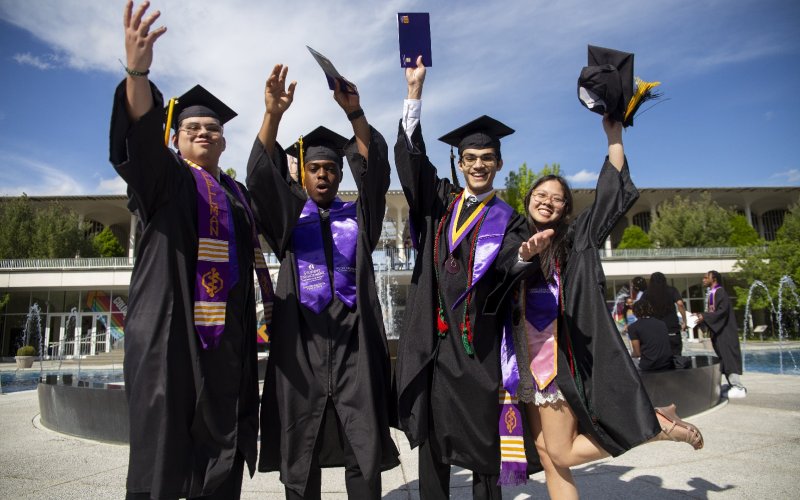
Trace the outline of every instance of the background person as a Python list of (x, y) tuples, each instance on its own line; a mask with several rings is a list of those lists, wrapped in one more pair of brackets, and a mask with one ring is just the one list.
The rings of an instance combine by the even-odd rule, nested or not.
[(714, 351), (721, 360), (721, 370), (729, 382), (728, 398), (745, 398), (747, 392), (740, 379), (742, 372), (742, 356), (738, 334), (738, 327), (730, 298), (722, 285), (722, 277), (719, 272), (711, 270), (703, 278), (704, 286), (710, 287), (707, 310), (705, 314), (697, 314), (698, 322), (703, 323), (708, 327)]
[(674, 368), (673, 356), (670, 344), (667, 328), (663, 321), (653, 317), (652, 307), (647, 298), (642, 298), (634, 304), (634, 312), (638, 320), (628, 328), (632, 351), (632, 357), (638, 360), (638, 368), (643, 371), (650, 371)]
[[(653, 316), (664, 322), (667, 328), (671, 347), (673, 355), (680, 356), (682, 352), (682, 332), (687, 330), (687, 321), (685, 305), (677, 289), (667, 284), (666, 276), (660, 272), (653, 272), (651, 276), (648, 286), (642, 297), (647, 299), (652, 306)], [(678, 314), (682, 317), (679, 321)]]

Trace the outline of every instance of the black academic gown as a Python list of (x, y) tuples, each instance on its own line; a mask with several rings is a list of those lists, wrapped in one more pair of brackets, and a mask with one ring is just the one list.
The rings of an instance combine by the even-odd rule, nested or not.
[[(619, 173), (606, 158), (598, 179), (594, 203), (570, 222), (566, 238), (570, 246), (566, 263), (562, 263), (563, 311), (558, 318), (558, 353), (556, 383), (577, 417), (580, 432), (591, 434), (610, 455), (617, 456), (657, 435), (661, 430), (652, 405), (637, 370), (612, 318), (605, 301), (605, 278), (599, 254), (609, 233), (639, 197), (639, 192), (631, 181), (627, 161)], [(530, 263), (512, 268), (512, 278), (508, 278), (486, 304), (490, 308), (509, 294), (518, 280), (536, 274)]]
[[(247, 185), (251, 187), (256, 216), (263, 235), (281, 262), (274, 304), (270, 352), (262, 397), (260, 472), (280, 470), (282, 483), (303, 495), (327, 402), (331, 400), (362, 472), (367, 480), (399, 464), (399, 453), (389, 434), (389, 427), (396, 418), (391, 390), (391, 369), (380, 304), (377, 295), (371, 253), (379, 242), (385, 210), (385, 195), (390, 184), (386, 142), (376, 130), (371, 129), (368, 159), (359, 154), (354, 139), (347, 144), (345, 152), (359, 192), (357, 203), (358, 235), (356, 257), (356, 306), (351, 310), (335, 296), (330, 304), (318, 314), (299, 303), (296, 261), (292, 241), (294, 229), (307, 198), (305, 190), (291, 178), (283, 149), (277, 143), (273, 156), (268, 156), (259, 140), (255, 141), (248, 165)], [(341, 445), (333, 429), (327, 423), (319, 459), (321, 466), (342, 466)], [(329, 251), (332, 243), (329, 231), (323, 231), (323, 240)]]
[(115, 93), (110, 134), (110, 161), (128, 185), (129, 207), (137, 216), (142, 229), (129, 290), (128, 312), (125, 323), (124, 377), (130, 415), (130, 455), (126, 490), (132, 493), (150, 492), (153, 498), (210, 495), (228, 475), (237, 452), (244, 456), (252, 476), (256, 464), (258, 425), (258, 392), (256, 342), (256, 315), (254, 297), (252, 230), (244, 206), (224, 187), (232, 207), (239, 276), (227, 299), (226, 325), (219, 348), (203, 351), (193, 324), (193, 313), (197, 243), (197, 193), (195, 180), (187, 165), (163, 144), (163, 98), (153, 85), (154, 108), (137, 122), (130, 122), (125, 106), (125, 84), (123, 80)]
[(704, 313), (703, 318), (711, 332), (712, 346), (721, 360), (721, 370), (724, 375), (737, 374), (742, 374), (742, 357), (738, 335), (738, 329), (731, 301), (724, 287), (718, 287), (713, 298), (714, 311)]
[(439, 178), (426, 155), (420, 125), (413, 133), (410, 145), (401, 124), (395, 149), (396, 168), (410, 209), (410, 221), (418, 236), (417, 256), (408, 295), (402, 333), (400, 337), (396, 373), (400, 427), (406, 434), (413, 448), (429, 440), (435, 457), (439, 462), (464, 467), (480, 474), (498, 475), (500, 470), (498, 390), (501, 386), (500, 345), (505, 314), (486, 315), (480, 312), (486, 298), (515, 262), (524, 231), (524, 219), (515, 213), (507, 224), (501, 249), (492, 266), (475, 287), (468, 313), (474, 332), (474, 356), (468, 356), (463, 346), (458, 325), (463, 322), (463, 302), (453, 310), (452, 305), (466, 289), (469, 248), (475, 227), (452, 253), (460, 265), (457, 274), (448, 274), (443, 265), (449, 254), (445, 234), (442, 235), (439, 262), (442, 295), (449, 329), (445, 337), (440, 339), (437, 334), (437, 286), (434, 271), (434, 240), (440, 219), (444, 216), (455, 189), (449, 180)]
[(589, 432), (612, 457), (619, 455), (631, 448), (656, 436), (661, 430), (652, 405), (636, 368), (612, 318), (605, 300), (605, 278), (599, 254), (610, 232), (638, 198), (639, 194), (630, 177), (627, 160), (619, 173), (607, 158), (598, 177), (594, 202), (570, 224), (568, 231), (571, 247), (562, 274), (564, 289), (564, 314), (559, 317), (559, 346), (557, 384), (577, 416), (581, 432)]

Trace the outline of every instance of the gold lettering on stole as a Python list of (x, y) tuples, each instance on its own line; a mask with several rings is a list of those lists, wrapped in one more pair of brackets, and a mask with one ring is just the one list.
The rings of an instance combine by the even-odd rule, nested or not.
[(219, 206), (214, 200), (213, 184), (210, 177), (204, 176), (208, 192), (210, 217), (209, 220), (209, 231), (212, 236), (219, 236), (219, 222), (218, 218), (219, 212)]

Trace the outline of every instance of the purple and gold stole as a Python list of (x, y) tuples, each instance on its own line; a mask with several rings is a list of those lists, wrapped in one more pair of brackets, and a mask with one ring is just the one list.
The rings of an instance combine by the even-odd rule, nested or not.
[(501, 248), (508, 222), (513, 214), (513, 210), (510, 206), (493, 194), (482, 201), (463, 225), (457, 227), (457, 222), (462, 206), (464, 197), (463, 192), (459, 195), (448, 229), (448, 243), (451, 254), (486, 211), (490, 211), (481, 225), (478, 233), (475, 247), (472, 274), (472, 278), (462, 295), (452, 304), (453, 311), (462, 302), (491, 267)]
[[(239, 274), (236, 243), (231, 207), (223, 189), (215, 178), (198, 165), (188, 160), (183, 159), (189, 166), (197, 185), (198, 248), (195, 285), (194, 318), (194, 326), (204, 350), (217, 348), (224, 332), (227, 300), (230, 291), (238, 281)], [(251, 227), (251, 238), (253, 242), (255, 261), (254, 266), (262, 293), (262, 300), (266, 308), (273, 300), (273, 287), (258, 239), (253, 216), (246, 199), (238, 186), (229, 176), (220, 171), (220, 177), (230, 188), (247, 212)]]
[(555, 276), (556, 283), (551, 283), (543, 279), (538, 281), (526, 291), (525, 314), (525, 327), (528, 338), (533, 339), (534, 349), (530, 354), (531, 360), (531, 371), (539, 390), (545, 392), (557, 374), (557, 323), (559, 290), (558, 275)]
[(333, 201), (329, 211), (333, 249), (333, 291), (332, 291), (324, 248), (318, 207), (310, 197), (303, 208), (293, 232), (292, 240), (296, 261), (300, 301), (304, 306), (319, 314), (331, 301), (334, 294), (351, 309), (356, 304), (356, 252), (358, 233), (356, 202), (342, 202), (338, 197)]

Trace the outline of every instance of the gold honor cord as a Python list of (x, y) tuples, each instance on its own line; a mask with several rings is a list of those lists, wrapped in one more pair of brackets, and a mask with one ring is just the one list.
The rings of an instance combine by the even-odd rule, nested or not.
[(304, 188), (304, 163), (303, 140), (303, 136), (301, 135), (298, 140), (299, 148), (299, 162), (297, 174), (300, 185)]
[(463, 224), (458, 225), (458, 221), (460, 217), (460, 213), (464, 203), (465, 196), (463, 194), (459, 201), (457, 209), (454, 215), (454, 220), (456, 223), (451, 225), (451, 241), (455, 243), (464, 231), (481, 212), (484, 207), (494, 198), (496, 192), (491, 192), (493, 193), (484, 199), (467, 219)]
[(164, 142), (167, 147), (169, 143), (169, 138), (172, 120), (173, 118), (174, 105), (178, 103), (178, 98), (171, 98), (168, 105), (166, 124), (164, 136)]

